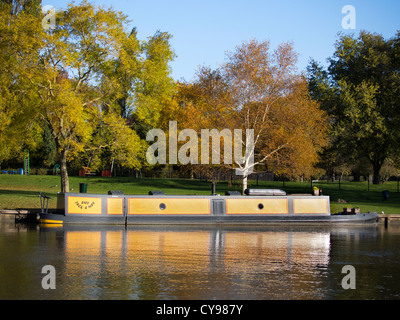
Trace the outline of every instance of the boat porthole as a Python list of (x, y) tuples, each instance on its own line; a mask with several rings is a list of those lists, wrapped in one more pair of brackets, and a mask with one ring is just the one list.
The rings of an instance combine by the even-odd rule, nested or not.
[(264, 207), (265, 206), (261, 203), (260, 204), (259, 202), (258, 207), (261, 211)]
[(166, 205), (163, 203), (162, 202), (159, 206), (159, 207), (161, 210), (165, 210), (166, 209)]

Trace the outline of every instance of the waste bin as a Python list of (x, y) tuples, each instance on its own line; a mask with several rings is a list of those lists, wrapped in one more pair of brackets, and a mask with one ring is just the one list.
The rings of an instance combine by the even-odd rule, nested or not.
[(87, 193), (87, 183), (80, 183), (79, 186), (79, 192), (82, 193)]
[(390, 191), (386, 190), (382, 192), (383, 196), (383, 198), (384, 200), (388, 200), (389, 198), (389, 192)]

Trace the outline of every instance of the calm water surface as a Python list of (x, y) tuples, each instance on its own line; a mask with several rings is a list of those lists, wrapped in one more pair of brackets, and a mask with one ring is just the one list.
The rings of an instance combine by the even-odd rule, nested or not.
[[(398, 299), (400, 292), (400, 223), (391, 222), (386, 230), (381, 224), (371, 226), (351, 227), (285, 227), (233, 228), (155, 227), (52, 227), (15, 225), (12, 217), (0, 215), (0, 299), (204, 299), (388, 299)], [(42, 268), (45, 264), (53, 266), (56, 271), (56, 289), (42, 289)], [(353, 265), (356, 271), (356, 289), (344, 290), (341, 284), (344, 276), (341, 269), (346, 265)]]

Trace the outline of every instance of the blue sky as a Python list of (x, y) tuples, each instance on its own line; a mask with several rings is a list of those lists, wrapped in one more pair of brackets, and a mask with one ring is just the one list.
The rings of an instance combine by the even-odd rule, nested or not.
[[(327, 57), (332, 56), (338, 32), (358, 34), (362, 30), (379, 33), (388, 38), (393, 37), (400, 28), (400, 1), (396, 0), (373, 1), (369, 0), (277, 0), (204, 0), (200, 1), (184, 0), (89, 0), (91, 4), (110, 6), (127, 15), (137, 29), (139, 39), (145, 39), (159, 30), (167, 32), (173, 36), (171, 44), (177, 56), (171, 66), (174, 79), (192, 81), (198, 67), (205, 65), (215, 68), (224, 62), (227, 51), (231, 51), (243, 42), (253, 39), (270, 41), (273, 49), (281, 42), (292, 41), (299, 56), (298, 71), (304, 71), (311, 57), (325, 65)], [(352, 5), (356, 11), (356, 29), (346, 30), (342, 28), (342, 19), (347, 15), (341, 13), (344, 5)], [(66, 8), (70, 0), (43, 0), (42, 5), (52, 5), (57, 9)]]

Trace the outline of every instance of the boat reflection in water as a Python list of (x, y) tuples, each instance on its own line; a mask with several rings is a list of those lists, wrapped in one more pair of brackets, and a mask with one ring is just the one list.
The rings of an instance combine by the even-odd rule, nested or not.
[[(334, 280), (330, 277), (329, 265), (332, 252), (331, 233), (348, 234), (348, 229), (338, 228), (286, 228), (272, 227), (254, 228), (226, 227), (222, 228), (212, 227), (199, 228), (175, 227), (163, 227), (77, 226), (47, 227), (42, 224), (40, 234), (45, 236), (47, 244), (55, 242), (56, 246), (47, 245), (56, 248), (62, 253), (60, 260), (57, 293), (61, 298), (118, 299), (297, 299), (319, 299), (327, 297), (330, 286), (339, 286), (341, 274)], [(353, 228), (357, 232), (371, 232), (371, 227)]]

